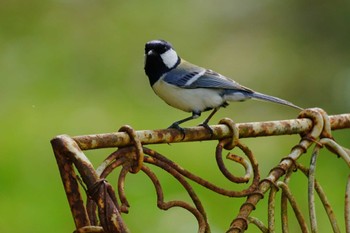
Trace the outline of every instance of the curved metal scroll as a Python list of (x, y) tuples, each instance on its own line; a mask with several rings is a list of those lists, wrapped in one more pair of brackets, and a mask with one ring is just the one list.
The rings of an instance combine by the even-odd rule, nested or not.
[[(180, 207), (188, 211), (198, 220), (198, 232), (209, 233), (210, 229), (205, 210), (197, 194), (188, 181), (190, 180), (220, 195), (239, 198), (246, 197), (246, 201), (242, 205), (237, 216), (232, 222), (227, 232), (242, 232), (246, 230), (249, 224), (254, 224), (263, 232), (275, 232), (275, 208), (276, 192), (282, 191), (282, 232), (288, 232), (288, 226), (287, 207), (289, 202), (300, 225), (301, 232), (308, 232), (306, 221), (288, 185), (293, 170), (300, 170), (306, 175), (309, 181), (309, 197), (310, 223), (312, 232), (317, 232), (316, 213), (314, 203), (314, 190), (319, 195), (329, 217), (334, 232), (340, 232), (339, 228), (330, 205), (321, 187), (315, 179), (315, 172), (317, 157), (321, 148), (326, 148), (340, 157), (350, 166), (350, 152), (336, 143), (331, 135), (331, 128), (350, 128), (350, 115), (342, 115), (340, 120), (331, 119), (322, 109), (305, 109), (299, 116), (300, 120), (296, 120), (302, 129), (305, 122), (312, 125), (301, 132), (301, 141), (292, 150), (264, 179), (260, 178), (258, 163), (251, 150), (238, 139), (244, 134), (241, 126), (226, 118), (220, 121), (218, 126), (213, 126), (213, 139), (218, 140), (215, 155), (218, 168), (226, 179), (234, 183), (251, 183), (248, 187), (240, 191), (220, 187), (190, 172), (156, 151), (144, 146), (145, 144), (163, 142), (178, 142), (182, 136), (171, 130), (166, 131), (165, 135), (170, 133), (170, 137), (164, 136), (158, 131), (149, 131), (141, 133), (134, 130), (129, 126), (123, 126), (119, 131), (120, 138), (116, 139), (116, 133), (108, 136), (99, 135), (81, 136), (72, 138), (65, 135), (58, 136), (51, 141), (76, 226), (76, 232), (129, 232), (127, 226), (122, 217), (122, 213), (128, 213), (130, 207), (125, 192), (125, 180), (128, 173), (143, 173), (151, 180), (156, 191), (158, 208), (165, 210), (175, 207)], [(162, 186), (156, 175), (152, 170), (153, 166), (161, 168), (179, 182), (191, 199), (192, 203), (177, 200), (171, 201), (165, 201)], [(96, 170), (82, 151), (83, 149), (109, 147), (116, 144), (110, 137), (118, 141), (121, 146), (106, 158)], [(269, 190), (268, 211), (268, 221), (267, 226), (257, 218), (250, 216), (256, 205), (265, 195)], [(223, 150), (233, 151), (238, 149), (244, 153), (244, 157), (228, 152), (226, 159), (238, 163), (244, 168), (245, 172), (242, 177), (237, 177), (226, 166), (223, 159)], [(204, 140), (209, 140), (205, 129), (190, 129), (186, 134), (185, 141), (193, 141), (192, 137)], [(297, 162), (298, 158), (312, 145), (316, 145), (312, 152), (310, 169), (305, 167)], [(116, 168), (120, 168), (117, 188), (117, 195), (112, 186), (108, 183), (107, 178)], [(350, 232), (350, 219), (349, 188), (347, 188), (347, 198), (345, 204), (345, 214), (347, 231)], [(79, 190), (79, 182), (85, 190), (87, 195), (86, 206)], [(298, 126), (298, 124), (283, 122), (287, 132), (298, 131), (294, 128), (290, 128), (291, 125)], [(246, 130), (257, 136), (258, 129), (250, 126)], [(266, 127), (264, 132), (274, 132), (280, 136), (282, 128), (268, 131)], [(284, 176), (284, 181), (279, 179)], [(76, 174), (74, 166), (79, 174)]]

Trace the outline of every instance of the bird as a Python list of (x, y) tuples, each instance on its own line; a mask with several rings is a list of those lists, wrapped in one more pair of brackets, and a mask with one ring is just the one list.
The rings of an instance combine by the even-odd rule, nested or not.
[(183, 119), (174, 122), (167, 128), (173, 128), (179, 130), (185, 135), (185, 131), (180, 124), (200, 117), (202, 112), (212, 110), (208, 117), (200, 125), (208, 129), (212, 135), (213, 133), (208, 123), (215, 113), (222, 107), (227, 107), (230, 102), (239, 101), (239, 102), (251, 99), (255, 99), (285, 105), (301, 110), (304, 109), (288, 101), (272, 96), (260, 93), (241, 85), (235, 81), (212, 70), (201, 67), (191, 63), (181, 58), (175, 50), (171, 43), (162, 39), (148, 41), (145, 45), (145, 51), (144, 70), (149, 79), (149, 83), (155, 93), (169, 105), (173, 107), (193, 114)]

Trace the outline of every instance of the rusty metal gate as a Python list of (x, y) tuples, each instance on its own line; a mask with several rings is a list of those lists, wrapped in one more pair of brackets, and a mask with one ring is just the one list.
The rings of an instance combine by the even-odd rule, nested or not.
[[(143, 172), (152, 182), (156, 191), (158, 208), (165, 210), (174, 207), (182, 207), (191, 213), (198, 221), (198, 232), (210, 232), (210, 227), (207, 220), (205, 209), (196, 193), (190, 184), (190, 180), (220, 195), (241, 198), (243, 202), (234, 219), (228, 224), (227, 233), (244, 232), (250, 223), (256, 225), (261, 232), (288, 232), (288, 220), (287, 208), (289, 202), (302, 232), (318, 232), (315, 202), (314, 197), (318, 195), (330, 221), (333, 232), (344, 232), (339, 226), (327, 197), (320, 184), (315, 178), (315, 172), (318, 156), (321, 150), (328, 150), (336, 155), (350, 167), (350, 151), (337, 143), (332, 136), (332, 131), (342, 129), (350, 128), (350, 114), (329, 116), (321, 109), (316, 108), (303, 110), (297, 119), (267, 122), (245, 123), (235, 123), (230, 119), (226, 118), (221, 120), (218, 125), (210, 126), (213, 132), (211, 136), (204, 127), (187, 128), (185, 136), (175, 129), (136, 131), (129, 126), (123, 126), (117, 133), (112, 133), (71, 137), (64, 135), (56, 136), (51, 142), (75, 224), (76, 228), (75, 232), (129, 232), (127, 225), (123, 219), (122, 214), (128, 212), (129, 205), (124, 190), (125, 178), (128, 173), (135, 173)], [(190, 172), (168, 158), (154, 150), (144, 147), (148, 144), (173, 143), (207, 140), (218, 140), (215, 154), (218, 167), (225, 178), (234, 183), (250, 183), (249, 187), (240, 191), (226, 190)], [(301, 139), (292, 149), (288, 156), (281, 158), (281, 162), (271, 170), (268, 176), (261, 178), (258, 162), (250, 148), (241, 142), (240, 138), (291, 134), (300, 134)], [(164, 201), (163, 192), (160, 182), (151, 168), (153, 166), (159, 167), (175, 178), (187, 192), (192, 202), (178, 201)], [(305, 218), (288, 184), (294, 170), (306, 175), (308, 182), (308, 199), (309, 221)], [(118, 148), (110, 154), (96, 169), (82, 151), (101, 148)], [(245, 156), (239, 156), (231, 152), (225, 157), (239, 164), (245, 169), (245, 176), (237, 177), (226, 168), (222, 155), (224, 150), (232, 151), (233, 149), (241, 151)], [(345, 233), (350, 233), (350, 174), (347, 179), (344, 197), (344, 209)], [(257, 204), (264, 197), (268, 198), (267, 221), (266, 223), (251, 215)], [(281, 230), (276, 228), (275, 210), (276, 192), (281, 192)], [(118, 194), (105, 178), (116, 168), (121, 168), (117, 188)], [(306, 167), (297, 161), (302, 155), (310, 150), (310, 166)], [(85, 190), (87, 198), (84, 200), (80, 187)]]

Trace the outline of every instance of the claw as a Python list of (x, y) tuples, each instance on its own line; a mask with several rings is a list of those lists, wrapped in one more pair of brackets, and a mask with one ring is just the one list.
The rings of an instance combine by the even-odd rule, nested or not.
[(209, 131), (210, 135), (210, 139), (211, 138), (214, 136), (214, 132), (213, 131), (210, 127), (206, 122), (204, 122), (198, 126), (202, 126)]
[(185, 137), (186, 136), (185, 131), (182, 127), (180, 127), (178, 123), (174, 122), (176, 123), (174, 123), (168, 127), (168, 129), (172, 128), (170, 129), (175, 129), (181, 132), (183, 136), (181, 140), (183, 140)]

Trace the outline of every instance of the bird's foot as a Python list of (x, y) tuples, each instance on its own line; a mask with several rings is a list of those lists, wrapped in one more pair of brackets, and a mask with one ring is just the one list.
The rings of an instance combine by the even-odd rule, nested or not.
[(208, 124), (209, 123), (204, 122), (199, 125), (200, 126), (201, 126), (208, 130), (210, 134), (210, 138), (212, 138), (214, 136), (214, 132), (213, 131)]
[(182, 127), (180, 127), (178, 123), (174, 122), (176, 123), (174, 123), (167, 128), (170, 129), (175, 129), (179, 131), (180, 131), (183, 136), (181, 140), (183, 140), (185, 137), (186, 136), (185, 131)]

